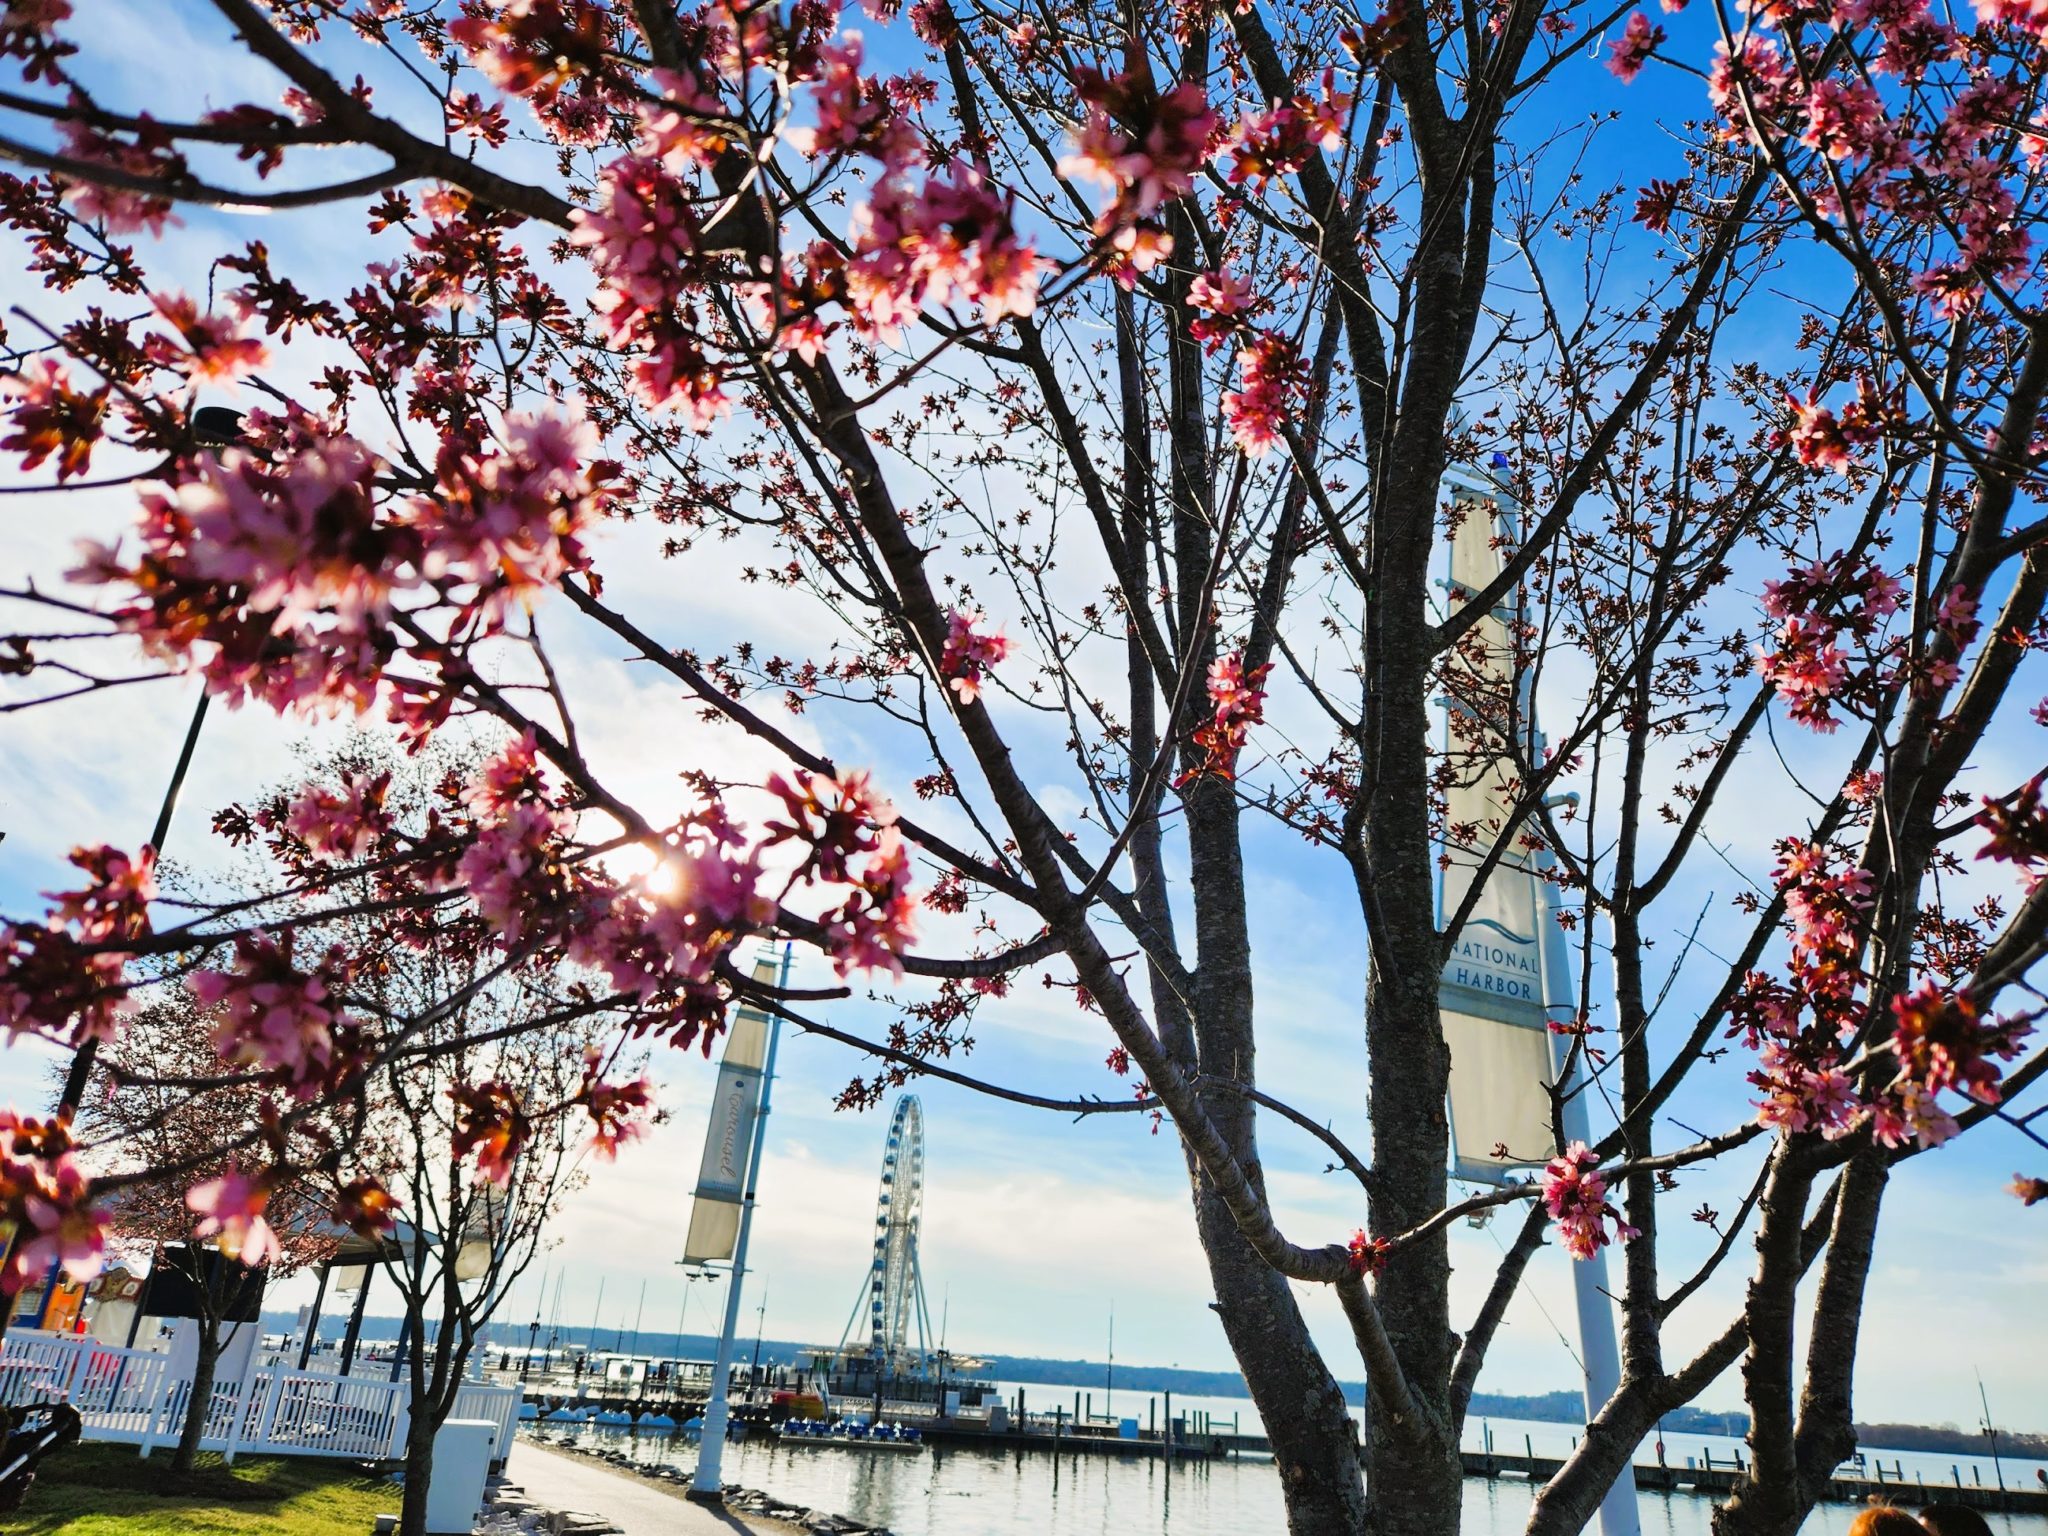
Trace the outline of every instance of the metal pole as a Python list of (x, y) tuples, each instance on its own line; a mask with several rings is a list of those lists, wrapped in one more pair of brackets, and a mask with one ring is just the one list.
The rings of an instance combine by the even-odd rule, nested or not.
[[(690, 1492), (692, 1498), (722, 1503), (722, 1454), (729, 1418), (728, 1381), (740, 1311), (742, 1284), (770, 1105), (779, 1033), (779, 1015), (770, 1014), (767, 1046), (763, 1066), (761, 1098), (755, 1122), (730, 1278), (725, 1318), (716, 1351), (709, 1397), (703, 1420), (698, 1459)], [(786, 989), (791, 967), (793, 946), (785, 945), (778, 986)]]
[(1977, 1376), (1984, 1419), (1984, 1429), (1990, 1444), (1996, 1480), (2001, 1493), (2005, 1491), (1998, 1448), (1998, 1433), (1993, 1424), (1988, 1404), (1988, 1397), (1979, 1371)]
[(302, 1372), (307, 1370), (311, 1353), (317, 1333), (331, 1265), (322, 1265), (320, 1272), (317, 1287), (299, 1357), (297, 1369)]
[(757, 1331), (749, 1380), (750, 1391), (758, 1381), (759, 1377), (765, 1322), (765, 1308), (770, 1278), (764, 1280), (764, 1288), (757, 1310)]
[[(161, 853), (210, 702), (210, 694), (202, 691), (189, 725), (151, 833), (150, 846)], [(57, 1117), (68, 1120), (82, 1102), (99, 1045), (97, 1037), (87, 1037), (75, 1051), (59, 1096)], [(54, 1259), (49, 1267), (33, 1327), (43, 1329), (56, 1289), (60, 1265)], [(12, 1248), (12, 1233), (0, 1247), (0, 1257)]]
[[(1621, 1369), (1604, 1248), (1586, 1260), (1572, 1262), (1576, 1313), (1584, 1372), (1583, 1403), (1589, 1425), (1619, 1388)], [(1539, 909), (1543, 930), (1542, 960), (1545, 998), (1549, 1011), (1562, 1007), (1568, 1016), (1577, 1013), (1570, 981), (1569, 946), (1565, 931), (1555, 920), (1548, 882), (1539, 885)], [(1641, 1536), (1632, 1447), (1629, 1460), (1599, 1505), (1601, 1536)], [(1593, 1142), (1586, 1099), (1591, 1088), (1580, 1066), (1563, 1105), (1563, 1130), (1568, 1141)], [(1550, 1036), (1553, 1072), (1563, 1072), (1572, 1036)]]
[(338, 1374), (346, 1378), (351, 1371), (365, 1313), (368, 1289), (376, 1271), (376, 1261), (366, 1261), (360, 1287), (345, 1333), (340, 1357)]

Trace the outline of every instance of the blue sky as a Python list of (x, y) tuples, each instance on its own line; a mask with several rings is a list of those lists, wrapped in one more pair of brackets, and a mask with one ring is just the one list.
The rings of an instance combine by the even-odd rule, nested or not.
[[(1177, 1145), (1135, 1115), (1070, 1121), (927, 1082), (926, 1276), (935, 1315), (947, 1297), (955, 1349), (1098, 1356), (1112, 1304), (1121, 1360), (1213, 1368), (1232, 1363), (1208, 1301)], [(1974, 1422), (1978, 1368), (2004, 1421), (2048, 1429), (2039, 1362), (2048, 1356), (2038, 1301), (2048, 1277), (2044, 1227), (2001, 1190), (2026, 1149), (1997, 1130), (1907, 1165), (1889, 1197), (1860, 1366), (1861, 1417)], [(755, 1236), (771, 1336), (836, 1340), (865, 1270), (885, 1116), (835, 1113), (831, 1100), (861, 1064), (840, 1046), (786, 1037)], [(32, 911), (72, 843), (143, 838), (196, 695), (189, 682), (165, 682), (0, 720), (0, 912)], [(1365, 1066), (1360, 1026), (1363, 938), (1354, 896), (1332, 862), (1306, 860), (1293, 833), (1247, 821), (1262, 1032), (1261, 1085), (1364, 1145)], [(671, 1122), (596, 1175), (556, 1225), (565, 1322), (587, 1323), (604, 1275), (605, 1326), (628, 1324), (643, 1280), (648, 1328), (672, 1326), (683, 1285), (676, 1268), (711, 1071), (693, 1051), (656, 1057)], [(613, 784), (652, 808), (679, 801), (674, 773), (693, 766), (757, 780), (775, 765), (760, 751), (700, 721), (646, 668), (627, 665), (609, 642), (555, 603), (541, 620), (583, 714), (589, 749)], [(620, 527), (600, 539), (596, 557), (613, 596), (661, 639), (713, 648), (745, 634), (800, 644), (818, 625), (802, 598), (771, 598), (732, 579), (740, 559), (714, 552), (683, 566), (660, 561), (655, 530)], [(86, 0), (109, 104), (140, 101), (165, 114), (268, 98), (271, 87), (222, 62), (205, 7)], [(981, 1014), (970, 1070), (1046, 1094), (1122, 1093), (1102, 1065), (1107, 1033), (1032, 974), (1008, 1001)], [(193, 210), (168, 240), (159, 265), (197, 287), (210, 254), (259, 234), (309, 291), (326, 292), (359, 278), (364, 252), (338, 233), (353, 213), (263, 220)], [(262, 714), (213, 712), (170, 845), (173, 857), (207, 858), (211, 810), (285, 777), (295, 728)], [(1553, 1249), (1539, 1256), (1486, 1371), (1486, 1389), (1529, 1392), (1573, 1384), (1569, 1261)], [(1263, 1129), (1269, 1179), (1286, 1228), (1301, 1241), (1340, 1239), (1363, 1222), (1363, 1201), (1308, 1138), (1277, 1122)], [(111, 535), (132, 509), (119, 493), (6, 500), (6, 566), (46, 575), (62, 568), (74, 538)], [(867, 763), (900, 797), (924, 765), (852, 719), (817, 710), (786, 724), (845, 763)], [(1746, 1250), (1673, 1323), (1671, 1354), (1718, 1330), (1739, 1300)], [(1473, 1314), (1507, 1231), (1453, 1231), (1457, 1314)], [(1738, 1063), (1673, 1106), (1674, 1117), (1713, 1130), (1744, 1113)], [(0, 1101), (36, 1105), (51, 1096), (46, 1056), (18, 1044), (0, 1062)], [(1756, 1149), (1686, 1181), (1686, 1195), (1730, 1209), (1755, 1170)], [(1340, 1375), (1359, 1375), (1332, 1299), (1305, 1287), (1304, 1304)], [(1594, 176), (1671, 175), (1677, 144), (1632, 142), (1628, 166), (1596, 154)], [(1046, 743), (1024, 743), (1022, 756), (1055, 810), (1079, 806)], [(1585, 112), (1620, 104), (1618, 85), (1585, 60), (1576, 67)], [(1673, 1276), (1711, 1240), (1673, 1214), (1666, 1248)], [(1997, 1325), (1954, 1328), (1928, 1347), (1929, 1297)], [(839, 1026), (879, 1034), (883, 1010), (857, 999), (830, 1012)], [(4, 297), (50, 318), (63, 304), (11, 277)], [(301, 350), (271, 375), (282, 383), (315, 372), (318, 360)], [(1753, 795), (1784, 795), (1786, 783), (1769, 767), (1754, 777)], [(1730, 1406), (1740, 1397), (1731, 1373), (1704, 1400)], [(539, 1277), (506, 1314), (531, 1316)], [(162, 79), (164, 58), (180, 59), (175, 90)], [(707, 1321), (703, 1295), (691, 1300), (693, 1328)], [(1276, 719), (1300, 703), (1275, 696)]]

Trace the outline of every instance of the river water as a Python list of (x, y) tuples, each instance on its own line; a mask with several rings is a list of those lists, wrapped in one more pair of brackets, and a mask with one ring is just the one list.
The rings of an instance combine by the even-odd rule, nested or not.
[[(757, 1441), (729, 1445), (723, 1468), (725, 1481), (763, 1490), (781, 1499), (887, 1527), (898, 1536), (1277, 1536), (1285, 1530), (1279, 1481), (1269, 1460), (1167, 1463), (1159, 1460), (931, 1447), (919, 1454)], [(1520, 1480), (1467, 1479), (1464, 1494), (1465, 1536), (1516, 1536), (1524, 1527), (1532, 1490)], [(1908, 1490), (1901, 1503), (1976, 1479), (1991, 1487), (1996, 1476), (1988, 1457), (1971, 1459), (1875, 1450), (1888, 1472), (1901, 1465)], [(1645, 1492), (1640, 1500), (1644, 1536), (1708, 1536), (1712, 1501), (1694, 1495)], [(1468, 1423), (1467, 1446), (1479, 1450), (1488, 1430), (1498, 1451), (1522, 1451), (1525, 1438), (1538, 1454), (1566, 1452), (1573, 1442), (1573, 1426), (1506, 1419)], [(579, 1442), (623, 1451), (637, 1461), (690, 1469), (696, 1448), (681, 1440), (586, 1428)], [(1741, 1443), (1727, 1438), (1674, 1434), (1666, 1439), (1665, 1455), (1675, 1465), (1711, 1454), (1717, 1464), (1730, 1464)], [(1202, 1411), (1226, 1423), (1234, 1413), (1248, 1433), (1258, 1424), (1245, 1400), (1174, 1397), (1174, 1412)], [(1840, 1536), (1855, 1513), (1850, 1505), (1823, 1505), (1807, 1523), (1805, 1536)], [(2048, 1536), (2048, 1518), (1990, 1515), (1996, 1536)], [(1072, 1406), (1072, 1388), (1025, 1385), (1032, 1411)], [(1146, 1422), (1148, 1395), (1119, 1391), (1110, 1411)], [(2005, 1459), (2002, 1472), (2008, 1486), (2033, 1483), (2040, 1464)], [(1654, 1446), (1645, 1445), (1641, 1460), (1654, 1462)], [(1103, 1396), (1086, 1405), (1103, 1413)], [(1011, 1397), (1017, 1384), (1000, 1384)]]

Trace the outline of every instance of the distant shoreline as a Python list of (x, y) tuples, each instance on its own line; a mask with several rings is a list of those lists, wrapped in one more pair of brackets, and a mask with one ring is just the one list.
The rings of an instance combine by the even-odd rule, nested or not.
[[(558, 1348), (709, 1359), (716, 1341), (702, 1334), (561, 1327), (553, 1330)], [(1104, 1388), (1110, 1367), (1104, 1362), (990, 1354), (970, 1357), (981, 1362), (965, 1374), (987, 1379), (1094, 1390)], [(1117, 1364), (1113, 1372), (1116, 1391), (1243, 1399), (1249, 1395), (1239, 1372)], [(1861, 1449), (1990, 1456), (1992, 1446), (1980, 1430), (1871, 1422), (1855, 1426)], [(1565, 1388), (1536, 1396), (1474, 1392), (1470, 1415), (1577, 1425), (1585, 1423), (1581, 1395)], [(1747, 1414), (1687, 1406), (1668, 1413), (1661, 1422), (1665, 1434), (1714, 1434), (1740, 1439), (1748, 1432)], [(2048, 1433), (1999, 1429), (1999, 1455), (2048, 1462)], [(764, 1339), (759, 1350), (762, 1365), (796, 1365), (813, 1344)], [(529, 1326), (501, 1321), (491, 1326), (489, 1348), (518, 1350), (527, 1345)], [(397, 1317), (365, 1317), (361, 1337), (366, 1340), (388, 1340), (397, 1337)], [(261, 1323), (266, 1332), (286, 1332), (296, 1325), (292, 1312), (264, 1311)], [(1364, 1403), (1363, 1383), (1339, 1383), (1353, 1406)], [(322, 1338), (338, 1337), (341, 1319), (323, 1320)], [(753, 1358), (751, 1341), (743, 1356)]]

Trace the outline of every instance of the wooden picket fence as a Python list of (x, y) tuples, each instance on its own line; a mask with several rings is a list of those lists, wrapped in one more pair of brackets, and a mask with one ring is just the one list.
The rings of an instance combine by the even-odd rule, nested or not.
[[(408, 1423), (407, 1384), (372, 1377), (290, 1369), (258, 1352), (240, 1378), (215, 1381), (200, 1446), (232, 1461), (238, 1453), (382, 1460), (402, 1456)], [(138, 1445), (141, 1454), (176, 1440), (193, 1387), (189, 1376), (172, 1376), (168, 1354), (112, 1347), (86, 1337), (16, 1329), (0, 1340), (0, 1406), (35, 1401), (65, 1401), (81, 1414), (84, 1439)], [(451, 1417), (490, 1420), (496, 1427), (492, 1456), (499, 1461), (509, 1452), (521, 1397), (516, 1386), (467, 1381), (462, 1388)]]

